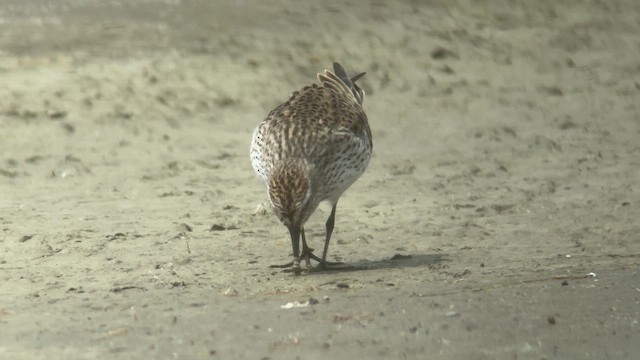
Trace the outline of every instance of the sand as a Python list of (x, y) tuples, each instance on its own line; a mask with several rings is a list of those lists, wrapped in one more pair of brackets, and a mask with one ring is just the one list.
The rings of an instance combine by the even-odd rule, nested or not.
[[(640, 350), (640, 6), (637, 1), (355, 1), (347, 2), (169, 1), (3, 1), (0, 12), (0, 359), (567, 359), (636, 359)], [(353, 265), (358, 271), (314, 272), (297, 277), (268, 267), (291, 259), (288, 232), (270, 211), (265, 192), (252, 171), (247, 151), (253, 129), (273, 108), (337, 60), (353, 73), (364, 71), (365, 106), (374, 136), (374, 153), (368, 172), (341, 198), (329, 258)], [(324, 205), (306, 226), (311, 246), (321, 250), (328, 208)]]

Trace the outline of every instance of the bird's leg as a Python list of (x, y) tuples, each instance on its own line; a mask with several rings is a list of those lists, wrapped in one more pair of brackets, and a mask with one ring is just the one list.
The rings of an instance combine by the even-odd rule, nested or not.
[[(302, 243), (302, 249), (300, 257), (305, 260), (307, 268), (311, 268), (310, 259), (316, 260), (320, 263), (324, 263), (327, 265), (339, 265), (343, 263), (338, 262), (334, 262), (324, 261), (319, 257), (313, 254), (314, 249), (309, 247), (306, 242), (306, 239), (304, 230), (302, 227), (301, 231)], [(292, 262), (288, 265), (291, 266)]]
[[(329, 269), (330, 266), (341, 265), (344, 263), (338, 262), (332, 262), (326, 261), (326, 256), (327, 256), (330, 239), (334, 228), (337, 203), (332, 206), (331, 213), (326, 223), (326, 237), (323, 252), (321, 260), (316, 257), (311, 257), (320, 262), (321, 269)], [(337, 269), (343, 268), (342, 266)]]
[(331, 213), (326, 223), (326, 237), (323, 251), (322, 260), (323, 263), (326, 262), (326, 257), (328, 252), (328, 248), (331, 236), (334, 228), (335, 220), (335, 215), (336, 211), (337, 203), (333, 204), (332, 208)]
[(301, 258), (305, 260), (306, 265), (307, 269), (311, 267), (310, 258), (317, 258), (313, 253), (314, 249), (308, 247), (304, 230), (304, 227), (301, 228), (302, 247)]
[(321, 259), (313, 253), (314, 249), (309, 247), (306, 242), (306, 238), (305, 237), (304, 232), (302, 232), (302, 245), (303, 247), (301, 256), (303, 259), (304, 257), (307, 262), (307, 267), (310, 267), (310, 263), (309, 259), (313, 259), (319, 262)]
[[(310, 258), (320, 262), (323, 260), (317, 256), (313, 254), (314, 249), (309, 247), (306, 241), (305, 231), (303, 227), (301, 227), (300, 233), (302, 241), (302, 249), (300, 255), (300, 259), (304, 259), (307, 268), (311, 268)], [(271, 265), (270, 268), (285, 268), (292, 267), (294, 263), (289, 261), (288, 263), (280, 265)]]
[[(330, 239), (334, 228), (335, 220), (336, 204), (334, 204), (330, 215), (326, 223), (326, 236), (322, 259), (314, 254), (313, 253), (314, 249), (309, 247), (306, 241), (305, 231), (303, 227), (297, 228), (292, 225), (289, 229), (291, 235), (294, 260), (285, 264), (279, 265), (271, 265), (270, 268), (285, 268), (292, 267), (292, 271), (298, 275), (301, 273), (300, 260), (304, 259), (307, 268), (311, 269), (310, 259), (317, 260), (320, 264), (320, 268), (326, 270), (331, 270), (330, 266), (338, 266), (336, 270), (349, 268), (341, 265), (345, 265), (341, 262), (331, 262), (326, 260)], [(302, 240), (302, 250), (301, 253), (299, 247), (300, 243), (300, 237)]]
[(290, 226), (289, 229), (291, 237), (292, 242), (293, 256), (294, 257), (293, 262), (293, 271), (296, 275), (300, 275), (301, 271), (300, 264), (300, 235), (301, 231), (299, 227), (295, 226)]
[[(292, 271), (297, 275), (301, 274), (300, 261), (300, 237), (301, 233), (304, 234), (302, 229), (294, 226), (290, 226), (289, 230), (291, 237), (294, 261), (285, 264), (279, 265), (270, 265), (269, 268), (285, 268), (292, 267)], [(307, 241), (303, 240), (303, 244)]]

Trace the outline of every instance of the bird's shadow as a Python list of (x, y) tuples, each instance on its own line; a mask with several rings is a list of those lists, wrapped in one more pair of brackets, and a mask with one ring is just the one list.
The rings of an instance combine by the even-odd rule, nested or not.
[(362, 260), (354, 263), (347, 264), (355, 268), (355, 270), (371, 270), (391, 268), (401, 268), (425, 266), (432, 265), (446, 260), (446, 254), (418, 254), (410, 255), (396, 254), (389, 258), (378, 260)]
[(447, 260), (447, 254), (418, 254), (410, 255), (396, 254), (392, 257), (379, 260), (364, 260), (346, 263), (332, 267), (328, 269), (322, 269), (318, 267), (311, 269), (310, 274), (315, 274), (339, 272), (362, 271), (399, 268), (404, 268), (426, 266), (430, 266)]

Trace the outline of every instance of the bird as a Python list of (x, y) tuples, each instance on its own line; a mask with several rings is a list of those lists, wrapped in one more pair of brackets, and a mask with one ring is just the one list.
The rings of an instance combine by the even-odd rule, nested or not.
[[(350, 78), (342, 65), (334, 61), (333, 71), (327, 70), (317, 74), (317, 81), (292, 93), (288, 100), (269, 112), (267, 116), (254, 130), (250, 147), (250, 156), (253, 170), (266, 188), (270, 203), (279, 220), (287, 227), (292, 243), (293, 261), (283, 265), (272, 265), (271, 267), (291, 267), (296, 276), (301, 274), (300, 260), (303, 259), (310, 270), (310, 259), (317, 261), (321, 270), (340, 268), (341, 263), (327, 261), (327, 253), (335, 222), (337, 204), (340, 197), (365, 171), (370, 161), (373, 147), (371, 130), (363, 106), (365, 91), (355, 83), (366, 74), (361, 73)], [(326, 222), (326, 233), (322, 257), (316, 256), (307, 244), (304, 229), (305, 224), (321, 202), (327, 201), (331, 206), (331, 212)]]

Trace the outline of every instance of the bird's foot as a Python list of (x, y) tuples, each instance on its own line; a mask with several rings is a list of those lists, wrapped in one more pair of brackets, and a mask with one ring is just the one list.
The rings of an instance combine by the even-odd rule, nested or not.
[[(274, 264), (269, 266), (269, 268), (278, 268), (285, 269), (284, 272), (294, 272), (298, 273), (301, 272), (300, 262), (299, 258), (297, 261), (293, 261), (283, 264)], [(310, 268), (309, 264), (307, 264), (306, 268)]]
[(344, 265), (344, 263), (342, 262), (333, 262), (324, 260), (314, 254), (313, 253), (314, 249), (309, 247), (303, 247), (302, 253), (301, 254), (301, 258), (305, 259), (307, 267), (308, 268), (310, 268), (310, 259), (312, 259), (316, 261), (321, 265), (330, 267), (333, 266), (337, 266)]
[(343, 263), (337, 262), (336, 263), (332, 262), (322, 261), (322, 259), (317, 256), (313, 254), (314, 249), (307, 247), (302, 249), (300, 256), (301, 257), (292, 261), (284, 264), (274, 265), (270, 265), (269, 268), (281, 268), (285, 269), (284, 272), (294, 272), (297, 276), (302, 272), (302, 268), (300, 266), (300, 259), (303, 259), (305, 261), (306, 269), (313, 269), (311, 265), (310, 259), (312, 259), (329, 266), (339, 265)]
[(303, 270), (300, 265), (300, 260), (304, 258), (305, 264), (305, 269), (311, 269), (311, 265), (309, 257), (310, 252), (304, 252), (301, 257), (296, 258), (292, 261), (284, 264), (280, 264), (270, 265), (269, 268), (280, 268), (284, 269), (283, 272), (294, 272), (296, 276), (301, 274)]

